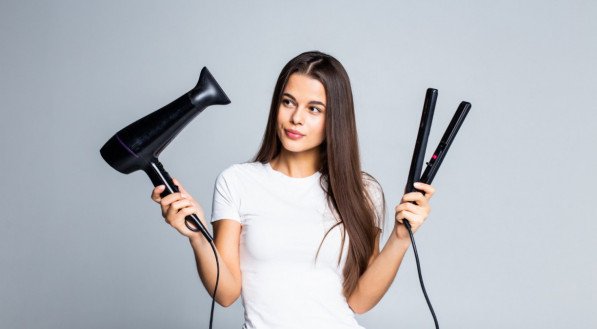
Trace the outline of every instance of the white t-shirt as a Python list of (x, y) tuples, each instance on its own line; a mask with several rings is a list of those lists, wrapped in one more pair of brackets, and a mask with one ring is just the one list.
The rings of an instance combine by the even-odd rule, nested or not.
[[(326, 232), (337, 222), (327, 204), (325, 193), (320, 185), (320, 172), (304, 178), (293, 178), (273, 169), (269, 164), (255, 162), (232, 165), (219, 175), (215, 184), (211, 222), (223, 219), (235, 220), (242, 224), (240, 240), (240, 266), (242, 277), (241, 299), (245, 310), (245, 323), (243, 328), (252, 329), (320, 328), (333, 329), (352, 329), (361, 328), (342, 293), (343, 269), (346, 259), (349, 239), (346, 235), (341, 261), (338, 265), (342, 240), (342, 229), (340, 224), (327, 235), (315, 260), (318, 248)], [(378, 223), (383, 216), (381, 187), (364, 178), (365, 185), (374, 201)]]

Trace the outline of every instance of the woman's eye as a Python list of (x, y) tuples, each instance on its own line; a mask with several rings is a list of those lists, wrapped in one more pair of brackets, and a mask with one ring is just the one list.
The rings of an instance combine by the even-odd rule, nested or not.
[(293, 105), (293, 102), (289, 99), (283, 99), (282, 102), (282, 104), (288, 107)]
[(311, 107), (310, 110), (314, 112), (322, 112), (321, 109), (320, 109), (317, 107)]

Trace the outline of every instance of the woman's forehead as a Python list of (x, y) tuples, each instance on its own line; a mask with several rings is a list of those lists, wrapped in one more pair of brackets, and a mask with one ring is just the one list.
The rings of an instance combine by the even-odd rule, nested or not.
[(325, 89), (322, 83), (318, 80), (303, 74), (293, 73), (289, 78), (284, 89), (284, 93), (289, 94), (298, 100), (307, 101), (317, 101), (321, 102), (325, 104), (326, 100)]

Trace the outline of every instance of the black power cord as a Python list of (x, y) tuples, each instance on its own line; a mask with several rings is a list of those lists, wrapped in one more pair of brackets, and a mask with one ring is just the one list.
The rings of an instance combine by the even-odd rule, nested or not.
[(219, 262), (217, 255), (216, 249), (213, 241), (210, 241), (210, 245), (212, 248), (215, 257), (217, 269), (216, 277), (216, 281), (212, 297), (211, 309), (210, 314), (209, 329), (212, 329), (213, 317), (214, 312), (215, 298), (218, 286), (220, 273)]
[(414, 253), (417, 266), (418, 274), (421, 287), (428, 306), (432, 315), (435, 325), (435, 329), (439, 329), (438, 321), (430, 301), (425, 288), (422, 276), (422, 273), (419, 259), (415, 241), (411, 226), (408, 220), (404, 219), (403, 222), (408, 231), (411, 240)]
[[(217, 254), (215, 245), (213, 241), (213, 239), (209, 240), (208, 240), (213, 251), (216, 263), (217, 270), (216, 275), (216, 281), (212, 296), (211, 310), (210, 313), (209, 329), (212, 329), (213, 319), (214, 310), (215, 302), (215, 298), (219, 282), (220, 271), (219, 260)], [(185, 223), (185, 224), (189, 230), (193, 231), (194, 232), (200, 232), (200, 229), (193, 227), (186, 222)]]

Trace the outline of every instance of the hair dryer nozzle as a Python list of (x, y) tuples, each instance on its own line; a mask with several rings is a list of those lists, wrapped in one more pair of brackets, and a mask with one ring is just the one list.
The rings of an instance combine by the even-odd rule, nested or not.
[(230, 103), (230, 100), (206, 67), (203, 67), (201, 71), (199, 79), (197, 84), (189, 93), (189, 97), (192, 103), (197, 106), (197, 105), (207, 101), (212, 105), (226, 105)]

